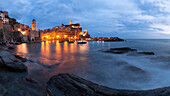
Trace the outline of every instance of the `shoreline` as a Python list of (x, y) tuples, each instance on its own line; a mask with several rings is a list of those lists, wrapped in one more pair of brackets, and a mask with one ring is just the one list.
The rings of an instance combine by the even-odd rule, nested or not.
[[(158, 96), (157, 94), (156, 93), (160, 93), (159, 94), (159, 95), (166, 96), (169, 96), (167, 95), (168, 94), (164, 95), (164, 93), (159, 92), (162, 91), (164, 92), (170, 88), (168, 87), (162, 87), (160, 88), (159, 88), (151, 90), (125, 90), (128, 91), (125, 95), (124, 93), (123, 96)], [(122, 92), (122, 91), (118, 89), (114, 89), (110, 88), (107, 90), (117, 90), (115, 93), (112, 93), (112, 95), (110, 95), (111, 96), (121, 96), (123, 95), (113, 95), (113, 94), (118, 94), (116, 92), (119, 91), (120, 91), (119, 94), (123, 93)], [(29, 78), (28, 77), (27, 81), (35, 83), (37, 82)], [(102, 88), (105, 88), (107, 86), (102, 86), (97, 84), (96, 86), (98, 86)], [(133, 93), (133, 95), (128, 95), (131, 94), (131, 91), (136, 92), (138, 93)], [(150, 94), (153, 92), (154, 94), (154, 91), (156, 95), (147, 95)], [(91, 82), (90, 81), (83, 79), (87, 82)], [(67, 81), (71, 79), (67, 78), (66, 78)], [(103, 96), (109, 96), (109, 95), (100, 95)], [(137, 92), (141, 91), (142, 91), (142, 93), (140, 92), (140, 94)], [(55, 95), (49, 95), (52, 96), (57, 96)], [(59, 75), (60, 77), (60, 74), (56, 75), (58, 76)], [(76, 78), (80, 78), (82, 77), (78, 77)], [(150, 91), (149, 92), (149, 93), (146, 92)], [(50, 82), (49, 80), (48, 82)], [(71, 80), (70, 82), (72, 82)], [(136, 94), (138, 95), (135, 95)], [(143, 95), (140, 95), (141, 94)]]

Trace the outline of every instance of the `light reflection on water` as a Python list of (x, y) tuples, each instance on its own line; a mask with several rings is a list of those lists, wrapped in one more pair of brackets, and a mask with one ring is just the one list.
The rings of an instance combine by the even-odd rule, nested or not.
[[(170, 85), (170, 78), (165, 75), (170, 73), (169, 69), (165, 69), (167, 65), (163, 61), (157, 62), (151, 58), (156, 58), (159, 56), (170, 55), (169, 49), (170, 47), (167, 43), (168, 42), (170, 43), (170, 40), (166, 42), (162, 40), (130, 40), (127, 42), (114, 42), (116, 43), (108, 42), (110, 43), (102, 42), (89, 42), (86, 44), (80, 45), (76, 43), (71, 43), (65, 42), (60, 44), (59, 41), (54, 41), (50, 42), (50, 41), (38, 43), (16, 45), (16, 51), (28, 55), (32, 59), (37, 59), (33, 64), (31, 63), (27, 65), (29, 69), (29, 75), (33, 77), (42, 83), (46, 83), (50, 77), (59, 73), (74, 73), (78, 75), (94, 82), (114, 88), (125, 89), (150, 89)], [(125, 54), (121, 55), (117, 55), (106, 53), (98, 51), (102, 49), (107, 49), (113, 47), (124, 47), (126, 46), (137, 49), (140, 51), (152, 51), (157, 54), (154, 56), (144, 56), (138, 57), (128, 56)], [(159, 78), (164, 78), (163, 80)]]
[(23, 53), (26, 54), (28, 53), (27, 44), (25, 42), (24, 44), (18, 45), (17, 48), (17, 52)]

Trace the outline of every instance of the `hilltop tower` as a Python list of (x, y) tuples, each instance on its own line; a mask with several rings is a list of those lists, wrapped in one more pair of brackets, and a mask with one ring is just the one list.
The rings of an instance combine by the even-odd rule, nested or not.
[(37, 24), (35, 19), (33, 19), (32, 22), (32, 30), (36, 31), (37, 29)]
[(72, 25), (72, 20), (70, 20), (70, 25)]

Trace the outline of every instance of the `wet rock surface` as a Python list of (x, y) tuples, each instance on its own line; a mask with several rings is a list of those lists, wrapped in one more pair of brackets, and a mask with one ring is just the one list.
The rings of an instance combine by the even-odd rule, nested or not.
[(16, 54), (14, 56), (23, 62), (27, 62), (27, 59), (20, 55)]
[(144, 90), (138, 91), (132, 90), (128, 90), (114, 89), (99, 85), (92, 82), (88, 81), (73, 74), (59, 74), (57, 75), (52, 77), (47, 83), (47, 92), (49, 95), (50, 96), (170, 96), (170, 87), (161, 88), (152, 90)]
[(27, 70), (27, 66), (13, 55), (11, 54), (7, 51), (1, 51), (0, 54), (0, 63), (1, 69), (5, 70), (5, 71), (20, 72), (26, 72)]
[(39, 84), (38, 81), (37, 81), (34, 79), (30, 77), (26, 77), (25, 80), (28, 82), (36, 84)]
[(107, 50), (103, 50), (105, 51), (102, 50), (102, 51), (107, 53), (120, 54), (128, 53), (128, 56), (136, 56), (149, 55), (155, 55), (155, 53), (153, 52), (138, 52), (137, 49), (133, 49), (128, 47), (124, 47), (120, 48), (111, 48)]
[(120, 48), (111, 48), (108, 50), (102, 52), (104, 52), (117, 54), (121, 54), (129, 52), (138, 51), (136, 49), (132, 49), (128, 47), (124, 47)]

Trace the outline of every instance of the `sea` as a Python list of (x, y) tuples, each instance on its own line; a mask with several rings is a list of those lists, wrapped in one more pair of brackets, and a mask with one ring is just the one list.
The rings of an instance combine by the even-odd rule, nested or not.
[[(91, 81), (100, 85), (103, 85), (112, 88), (118, 89), (139, 90), (146, 90), (170, 86), (170, 39), (128, 39), (123, 42), (112, 42), (94, 41), (90, 41), (86, 44), (68, 43), (69, 42), (60, 43), (57, 41), (49, 41), (38, 43), (25, 43), (18, 45), (14, 45), (15, 49), (10, 52), (19, 54), (28, 59), (28, 61), (24, 63), (28, 68), (28, 72), (26, 73), (0, 72), (0, 87), (5, 88), (7, 96), (46, 96), (46, 89), (47, 81), (53, 76), (62, 73), (68, 73), (75, 74), (87, 80)], [(120, 54), (106, 53), (102, 51), (112, 48), (120, 48), (122, 47), (127, 47), (138, 50), (138, 52), (154, 52), (156, 55), (130, 55), (131, 53)], [(33, 83), (26, 80), (25, 78), (30, 78), (38, 83)]]

